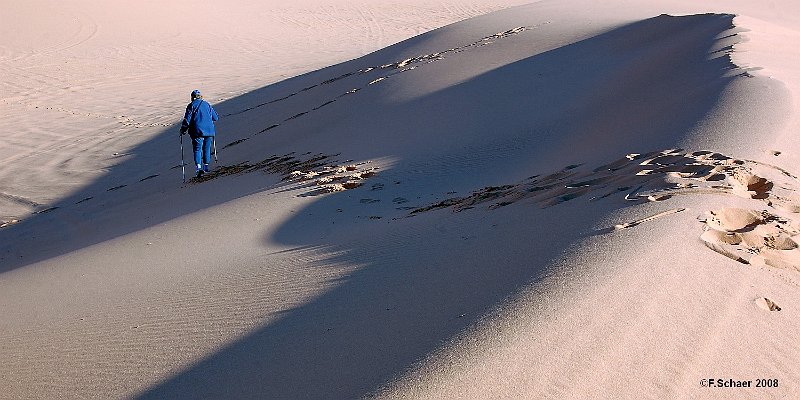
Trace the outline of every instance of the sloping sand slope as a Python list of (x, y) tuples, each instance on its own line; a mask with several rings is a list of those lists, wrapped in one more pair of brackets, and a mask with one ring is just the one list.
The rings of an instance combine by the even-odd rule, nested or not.
[[(214, 173), (181, 186), (173, 115), (146, 140), (132, 138), (117, 157), (86, 166), (87, 174), (56, 188), (46, 203), (16, 190), (46, 193), (58, 176), (50, 170), (39, 180), (17, 172), (51, 150), (37, 149), (1, 172), (19, 178), (4, 198), (13, 210), (0, 234), (0, 355), (1, 397), (230, 398), (791, 398), (798, 390), (798, 302), (800, 211), (797, 131), (798, 51), (775, 42), (797, 36), (796, 6), (787, 3), (770, 12), (740, 4), (696, 6), (674, 2), (602, 5), (578, 1), (544, 1), (470, 19), (421, 35), (365, 56), (242, 94), (253, 74), (218, 102), (220, 160)], [(703, 386), (710, 379), (728, 382), (776, 380), (778, 387), (720, 388)], [(30, 99), (66, 106), (42, 93), (5, 100), (8, 108), (37, 107)], [(140, 107), (148, 93), (162, 96), (178, 87), (152, 85), (132, 96)], [(94, 133), (63, 134), (97, 144)], [(83, 161), (77, 146), (58, 153)], [(225, 62), (201, 76), (227, 73)], [(111, 94), (85, 97), (107, 102)], [(288, 14), (303, 24), (310, 18)]]
[[(0, 146), (7, 159), (0, 173), (0, 219), (5, 221), (25, 214), (66, 195), (87, 182), (102, 178), (111, 167), (130, 160), (133, 148), (152, 139), (175, 122), (191, 91), (199, 86), (209, 91), (209, 100), (215, 103), (281, 80), (359, 56), (439, 26), (525, 2), (521, 0), (485, 1), (397, 1), (357, 2), (338, 0), (300, 0), (291, 2), (238, 0), (221, 3), (180, 0), (166, 2), (147, 0), (128, 4), (87, 0), (30, 2), (3, 0), (0, 18), (0, 108), (0, 129), (6, 139)], [(178, 162), (174, 141), (168, 141), (170, 152), (136, 152), (138, 170), (155, 171), (168, 153), (171, 162)]]

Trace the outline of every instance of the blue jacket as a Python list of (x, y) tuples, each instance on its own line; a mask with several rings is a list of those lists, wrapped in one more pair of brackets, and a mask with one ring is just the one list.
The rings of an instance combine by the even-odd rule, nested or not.
[(181, 132), (188, 132), (191, 137), (208, 136), (215, 136), (215, 129), (214, 122), (219, 119), (218, 115), (210, 104), (202, 99), (196, 99), (187, 105), (186, 112), (181, 125)]

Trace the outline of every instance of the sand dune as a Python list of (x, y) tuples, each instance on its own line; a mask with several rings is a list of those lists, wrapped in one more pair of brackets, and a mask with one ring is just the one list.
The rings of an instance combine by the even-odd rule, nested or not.
[[(352, 2), (304, 1), (287, 4), (242, 1), (202, 5), (188, 12), (181, 1), (153, 8), (146, 2), (125, 10), (92, 2), (52, 3), (52, 12), (40, 14), (28, 3), (5, 2), (0, 31), (0, 100), (7, 161), (0, 169), (0, 398), (791, 398), (798, 390), (797, 307), (800, 266), (797, 132), (798, 50), (788, 44), (798, 35), (797, 5), (780, 1), (771, 6), (735, 1), (698, 4), (676, 0), (646, 2), (542, 1), (502, 10), (525, 2)], [(219, 113), (219, 160), (210, 174), (182, 182), (177, 124), (189, 90), (199, 87)], [(733, 382), (753, 381), (749, 387), (717, 388)]]

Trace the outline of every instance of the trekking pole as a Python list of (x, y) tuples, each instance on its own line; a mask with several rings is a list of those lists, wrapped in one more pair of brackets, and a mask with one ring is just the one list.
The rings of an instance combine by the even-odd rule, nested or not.
[(213, 136), (212, 143), (213, 144), (214, 156), (215, 164), (219, 165), (218, 164), (217, 152), (216, 145), (216, 141), (215, 136)]
[(181, 152), (181, 164), (183, 181), (184, 185), (186, 182), (185, 165), (184, 156), (183, 135), (184, 134), (180, 134)]

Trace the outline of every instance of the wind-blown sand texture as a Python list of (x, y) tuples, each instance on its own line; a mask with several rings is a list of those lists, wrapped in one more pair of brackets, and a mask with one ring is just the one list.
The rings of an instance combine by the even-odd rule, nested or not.
[[(180, 2), (0, 2), (0, 127), (5, 157), (0, 174), (0, 398), (317, 398), (788, 399), (800, 394), (800, 350), (795, 343), (800, 322), (800, 156), (797, 96), (800, 92), (800, 7), (792, 2), (654, 0), (645, 2), (571, 0), (466, 2), (302, 0), (290, 3), (247, 1)], [(210, 174), (183, 183), (178, 124), (191, 89), (199, 88), (219, 113), (218, 160)]]

